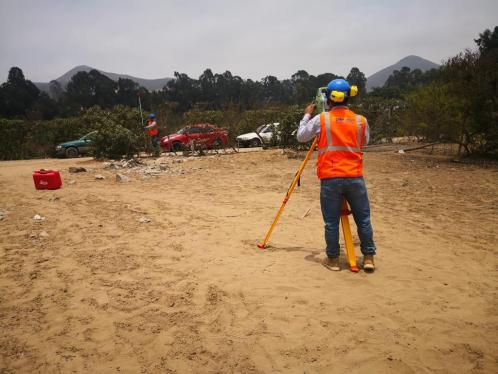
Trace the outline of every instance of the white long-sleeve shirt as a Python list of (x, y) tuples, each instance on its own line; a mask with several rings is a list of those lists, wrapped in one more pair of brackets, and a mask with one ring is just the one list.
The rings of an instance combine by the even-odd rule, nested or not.
[[(320, 121), (320, 114), (316, 115), (312, 119), (310, 114), (305, 114), (303, 118), (300, 122), (299, 127), (297, 131), (297, 140), (304, 143), (309, 141), (320, 134), (320, 128), (321, 130)], [(370, 138), (368, 121), (365, 118), (366, 124), (364, 144), (366, 146), (368, 143)], [(333, 108), (348, 108), (345, 106), (337, 106)]]
[(148, 123), (145, 127), (145, 129), (146, 129), (156, 128), (157, 127), (157, 123), (154, 119), (154, 121)]

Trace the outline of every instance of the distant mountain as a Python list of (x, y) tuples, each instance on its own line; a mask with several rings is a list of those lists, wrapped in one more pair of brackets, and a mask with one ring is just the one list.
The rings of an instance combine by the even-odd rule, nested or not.
[(373, 74), (367, 78), (366, 87), (367, 91), (371, 91), (375, 87), (382, 87), (385, 83), (391, 74), (396, 70), (400, 70), (404, 67), (408, 67), (412, 70), (419, 69), (424, 72), (433, 68), (439, 68), (439, 65), (423, 58), (414, 55), (410, 55), (402, 59), (393, 65), (387, 67)]
[[(120, 78), (126, 78), (131, 80), (146, 88), (150, 91), (161, 90), (172, 78), (149, 79), (139, 78), (130, 75), (107, 72), (88, 66), (84, 65), (80, 65), (75, 67), (64, 74), (55, 80), (60, 83), (64, 89), (72, 77), (72, 76), (81, 71), (88, 72), (94, 69), (113, 80), (116, 81)], [(35, 85), (41, 90), (48, 92), (49, 83), (41, 82), (34, 82)]]

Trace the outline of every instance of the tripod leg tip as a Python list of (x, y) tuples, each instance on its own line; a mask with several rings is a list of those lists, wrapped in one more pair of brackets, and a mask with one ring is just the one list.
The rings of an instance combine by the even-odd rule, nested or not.
[(262, 243), (258, 243), (257, 246), (258, 248), (263, 249), (265, 248), (265, 245)]
[(350, 268), (351, 272), (356, 272), (354, 273), (359, 272), (359, 268), (357, 266), (353, 266)]

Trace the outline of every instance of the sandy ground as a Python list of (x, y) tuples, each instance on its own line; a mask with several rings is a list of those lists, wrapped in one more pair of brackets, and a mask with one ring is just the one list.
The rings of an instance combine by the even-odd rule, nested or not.
[[(371, 201), (373, 222), (378, 252), (376, 273), (331, 272), (319, 263), (324, 256), (323, 225), (319, 205), (319, 186), (312, 160), (272, 236), (269, 251), (256, 248), (272, 220), (300, 162), (277, 151), (266, 151), (208, 157), (176, 163), (171, 156), (154, 161), (168, 170), (150, 179), (130, 172), (130, 182), (116, 183), (114, 171), (104, 170), (102, 164), (89, 159), (0, 162), (0, 258), (0, 373), (473, 373), (498, 373), (497, 243), (498, 239), (498, 170), (457, 164), (421, 154), (367, 153), (365, 173)], [(35, 191), (31, 173), (40, 167), (61, 169), (64, 187), (56, 191)], [(87, 173), (69, 174), (69, 166), (82, 166), (90, 169)], [(46, 218), (41, 222), (33, 220), (35, 213)], [(103, 180), (95, 180), (96, 173), (107, 177)], [(152, 222), (138, 222), (143, 216)]]

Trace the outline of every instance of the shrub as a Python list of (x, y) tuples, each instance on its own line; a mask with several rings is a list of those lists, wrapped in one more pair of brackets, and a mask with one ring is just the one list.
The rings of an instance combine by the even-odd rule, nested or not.
[(299, 107), (295, 106), (296, 107), (290, 107), (287, 111), (283, 112), (280, 121), (280, 136), (278, 140), (278, 145), (281, 147), (300, 148), (301, 144), (297, 140), (296, 136), (296, 132), (299, 126), (300, 121), (303, 116), (303, 109)]
[(123, 157), (132, 158), (139, 149), (139, 137), (130, 130), (118, 124), (109, 117), (100, 120), (100, 124), (97, 129), (97, 132), (91, 135), (94, 146), (94, 158), (109, 158), (114, 159)]
[(78, 138), (90, 131), (87, 127), (83, 125), (79, 119), (73, 118), (68, 118), (64, 119), (57, 119), (46, 121), (10, 120), (0, 119), (0, 159), (7, 160), (55, 156), (55, 145), (61, 142)]
[[(79, 117), (61, 118), (45, 121), (16, 120), (0, 119), (0, 159), (6, 160), (34, 158), (55, 156), (55, 146), (60, 143), (77, 139), (94, 130), (101, 130), (101, 134), (96, 139), (99, 146), (98, 153), (100, 157), (111, 157), (123, 155), (129, 156), (138, 150), (139, 139), (144, 136), (144, 131), (141, 125), (139, 110), (118, 106), (111, 111), (104, 110), (99, 107), (92, 107), (82, 113)], [(109, 146), (115, 141), (115, 145)]]

